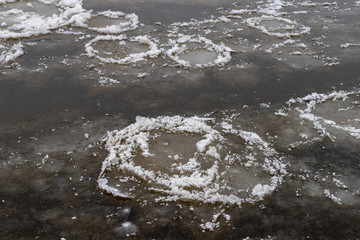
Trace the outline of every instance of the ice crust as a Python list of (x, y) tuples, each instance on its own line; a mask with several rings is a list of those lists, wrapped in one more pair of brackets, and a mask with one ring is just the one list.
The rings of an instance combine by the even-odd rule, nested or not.
[[(214, 124), (213, 119), (194, 117), (187, 118), (179, 116), (153, 118), (137, 117), (136, 122), (122, 130), (109, 132), (105, 140), (105, 147), (109, 153), (102, 166), (98, 181), (99, 188), (117, 197), (141, 198), (146, 189), (156, 193), (155, 200), (160, 202), (179, 201), (194, 201), (210, 203), (235, 204), (239, 206), (246, 201), (251, 203), (261, 200), (267, 195), (273, 192), (282, 181), (283, 177), (286, 173), (286, 166), (282, 161), (281, 156), (255, 133), (235, 129), (231, 127), (216, 129), (208, 124)], [(194, 146), (194, 152), (186, 157), (179, 153), (170, 153), (169, 158), (165, 160), (151, 149), (158, 147), (152, 143), (163, 135), (170, 135), (170, 141), (172, 134), (181, 136), (185, 141), (187, 137), (193, 136), (198, 139)], [(239, 146), (233, 146), (228, 137), (234, 138), (244, 144), (243, 152), (235, 152)], [(149, 164), (148, 169), (137, 163), (140, 156), (141, 162), (151, 161), (156, 165)], [(141, 183), (147, 185), (144, 190), (140, 187)], [(127, 189), (129, 182), (132, 187)]]
[[(345, 147), (353, 151), (359, 147), (360, 133), (360, 90), (355, 89), (350, 91), (335, 91), (326, 94), (320, 93), (312, 93), (304, 97), (290, 99), (287, 103), (287, 107), (277, 110), (275, 114), (280, 118), (290, 122), (294, 126), (298, 129), (298, 136), (294, 138), (288, 136), (288, 148), (291, 152), (295, 149), (306, 149), (317, 143), (322, 142), (331, 141), (340, 149)], [(357, 179), (356, 170), (351, 170), (354, 168), (353, 163), (348, 163), (344, 165), (339, 170), (339, 164), (346, 159), (336, 159), (330, 164), (321, 163), (321, 168), (314, 168), (313, 164), (321, 160), (314, 159), (310, 164), (300, 163), (310, 161), (306, 158), (293, 162), (295, 171), (292, 175), (303, 182), (299, 195), (322, 197), (328, 198), (338, 205), (354, 205), (359, 204), (359, 183)], [(287, 135), (280, 135), (279, 137), (284, 137)], [(347, 171), (347, 175), (342, 173)], [(299, 163), (300, 168), (296, 167)]]
[[(270, 0), (244, 5), (234, 3), (233, 8), (227, 9), (219, 9), (218, 14), (202, 19), (192, 19), (187, 22), (175, 22), (156, 30), (151, 24), (141, 24), (136, 14), (109, 10), (99, 12), (89, 9), (84, 9), (82, 0), (32, 0), (28, 1), (2, 0), (0, 4), (0, 38), (6, 41), (23, 39), (50, 33), (79, 35), (75, 42), (84, 42), (87, 55), (98, 58), (100, 62), (100, 72), (105, 73), (108, 69), (111, 75), (101, 74), (98, 78), (100, 86), (108, 86), (115, 85), (123, 75), (110, 70), (108, 65), (101, 65), (105, 63), (130, 64), (147, 58), (148, 69), (141, 69), (141, 74), (133, 72), (137, 69), (123, 69), (119, 72), (131, 72), (132, 80), (145, 79), (151, 76), (149, 68), (159, 71), (164, 66), (175, 66), (188, 69), (199, 70), (206, 68), (216, 68), (220, 71), (251, 67), (251, 63), (240, 63), (231, 61), (232, 57), (241, 58), (241, 54), (263, 53), (268, 54), (275, 60), (297, 69), (305, 69), (323, 66), (332, 67), (341, 63), (341, 55), (345, 56), (349, 53), (354, 54), (359, 51), (356, 39), (348, 39), (341, 37), (342, 44), (333, 45), (331, 38), (332, 31), (339, 27), (337, 22), (326, 19), (322, 16), (317, 17), (312, 14), (313, 9), (323, 15), (327, 11), (334, 11), (339, 14), (343, 10), (339, 4), (332, 2)], [(150, 47), (149, 51), (118, 57), (116, 48), (110, 53), (103, 47), (94, 48), (91, 43), (120, 38), (126, 31), (127, 43), (137, 41)], [(310, 19), (306, 21), (305, 15), (311, 15)], [(154, 58), (159, 55), (161, 50), (162, 54), (160, 58)], [(319, 31), (320, 26), (323, 30), (320, 35)], [(86, 39), (93, 39), (90, 44)], [(334, 51), (339, 54), (331, 56)], [(343, 5), (358, 5), (355, 3)], [(94, 64), (90, 59), (89, 65)], [(311, 39), (308, 35), (315, 35)], [(350, 47), (352, 51), (346, 50)]]
[[(302, 98), (291, 99), (287, 102), (288, 108), (279, 109), (275, 114), (279, 116), (287, 116), (289, 112), (293, 112), (297, 113), (299, 120), (302, 121), (311, 123), (319, 135), (314, 138), (302, 142), (292, 143), (293, 147), (306, 143), (317, 141), (326, 137), (333, 141), (344, 134), (348, 134), (356, 139), (360, 139), (359, 110), (359, 98), (360, 90), (355, 90), (351, 91), (335, 91), (329, 94), (312, 93)], [(327, 114), (335, 111), (341, 116), (342, 115), (349, 114), (346, 119), (339, 118), (337, 115)], [(340, 107), (347, 99), (348, 101), (345, 108)]]
[[(235, 52), (233, 50), (226, 46), (222, 43), (218, 44), (214, 44), (211, 40), (201, 36), (182, 35), (176, 40), (170, 40), (169, 44), (173, 47), (166, 51), (167, 55), (173, 60), (181, 66), (188, 68), (200, 68), (216, 66), (223, 66), (231, 60), (231, 52)], [(198, 49), (204, 49), (210, 52), (215, 52), (217, 55), (216, 59), (202, 64), (197, 62), (204, 58), (201, 54), (197, 57), (201, 59), (195, 59), (192, 61), (185, 60), (181, 58), (181, 55)], [(190, 50), (185, 43), (196, 43), (201, 45)]]
[(7, 64), (14, 61), (17, 58), (23, 55), (24, 53), (23, 49), (24, 47), (22, 43), (20, 42), (15, 44), (11, 46), (8, 46), (0, 42), (0, 63), (5, 64)]
[[(319, 169), (295, 162), (285, 163), (286, 156), (280, 155), (276, 148), (281, 137), (288, 137), (287, 146), (289, 150), (301, 147), (308, 147), (326, 138), (334, 142), (352, 141), (355, 145), (360, 140), (360, 120), (359, 116), (360, 91), (355, 89), (351, 91), (335, 91), (327, 94), (313, 93), (301, 98), (290, 99), (285, 107), (276, 111), (275, 115), (282, 119), (293, 122), (299, 128), (301, 141), (291, 142), (291, 137), (284, 135), (269, 138), (274, 141), (271, 145), (255, 132), (240, 130), (237, 120), (240, 115), (226, 113), (223, 118), (201, 117), (163, 116), (155, 118), (137, 117), (136, 122), (121, 130), (116, 130), (108, 133), (104, 140), (108, 155), (103, 163), (98, 182), (99, 187), (104, 191), (115, 196), (125, 198), (146, 199), (150, 192), (157, 202), (187, 201), (213, 204), (218, 203), (242, 206), (243, 203), (252, 203), (263, 200), (277, 189), (287, 176), (304, 181), (301, 190), (297, 190), (297, 194), (302, 195), (327, 197), (337, 205), (357, 203), (358, 189), (357, 182), (352, 183), (352, 176), (344, 176), (335, 172), (339, 169), (324, 165)], [(215, 221), (204, 222), (201, 226), (204, 231), (216, 229), (219, 223), (216, 216)]]
[(36, 12), (30, 7), (19, 9), (14, 8), (9, 10), (0, 12), (0, 20), (1, 24), (0, 31), (0, 38), (4, 39), (19, 38), (27, 38), (49, 33), (54, 29), (60, 28), (60, 27), (72, 24), (77, 25), (83, 25), (86, 20), (90, 18), (89, 12), (82, 8), (82, 0), (50, 0), (48, 1), (39, 1), (40, 3), (52, 6), (60, 12), (51, 16), (45, 16), (40, 13)]
[(112, 11), (108, 10), (108, 11), (99, 12), (94, 14), (93, 13), (91, 17), (92, 19), (101, 18), (107, 18), (113, 20), (118, 20), (118, 24), (102, 24), (106, 26), (102, 26), (93, 26), (89, 26), (89, 23), (91, 23), (91, 18), (89, 21), (86, 25), (89, 29), (96, 31), (100, 33), (113, 34), (118, 34), (127, 31), (133, 30), (137, 28), (139, 24), (138, 17), (135, 13), (130, 14), (126, 14), (122, 12), (118, 11)]
[[(311, 28), (301, 25), (296, 22), (286, 18), (269, 15), (263, 15), (260, 17), (255, 17), (246, 19), (247, 24), (252, 27), (257, 29), (270, 36), (273, 36), (281, 38), (287, 38), (296, 37), (301, 35), (310, 33)], [(264, 22), (268, 22), (270, 26), (264, 25)]]
[[(125, 64), (133, 63), (144, 60), (147, 58), (154, 58), (158, 56), (161, 52), (159, 49), (157, 44), (149, 39), (147, 36), (140, 36), (132, 37), (128, 38), (127, 36), (122, 34), (123, 35), (114, 35), (98, 36), (89, 42), (85, 46), (86, 52), (89, 57), (95, 57), (102, 62), (106, 63)], [(105, 57), (100, 56), (100, 52), (92, 46), (96, 43), (100, 42), (103, 41), (115, 41), (119, 42), (119, 48), (126, 43), (126, 41), (134, 42), (138, 42), (140, 44), (145, 44), (149, 46), (149, 50), (145, 52), (136, 53), (132, 53), (127, 56), (123, 58), (115, 58), (111, 56)]]

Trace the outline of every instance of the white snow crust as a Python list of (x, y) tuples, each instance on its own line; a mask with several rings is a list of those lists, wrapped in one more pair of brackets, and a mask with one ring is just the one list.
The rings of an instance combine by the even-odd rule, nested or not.
[[(234, 52), (233, 50), (223, 44), (214, 44), (211, 40), (201, 36), (186, 35), (182, 35), (176, 40), (170, 40), (169, 44), (173, 47), (166, 51), (168, 57), (170, 58), (181, 66), (188, 68), (200, 68), (216, 66), (223, 66), (231, 60), (231, 53)], [(217, 58), (207, 63), (196, 63), (201, 59), (191, 61), (182, 59), (180, 55), (188, 53), (192, 51), (196, 51), (198, 49), (203, 49), (207, 51), (217, 53)], [(187, 44), (196, 43), (201, 45), (194, 48), (188, 48)], [(199, 59), (203, 56), (200, 54)]]
[[(100, 33), (113, 34), (118, 34), (127, 31), (133, 30), (137, 28), (139, 24), (138, 16), (134, 13), (130, 14), (128, 14), (118, 11), (112, 11), (108, 10), (108, 11), (99, 12), (91, 15), (91, 19), (89, 21), (86, 25), (88, 29), (96, 31)], [(118, 22), (117, 23), (113, 23), (107, 24), (105, 21), (105, 24), (98, 24), (101, 26), (89, 26), (89, 22), (90, 24), (92, 20), (97, 18), (107, 18), (114, 21), (114, 20), (118, 20)]]
[[(159, 49), (157, 44), (149, 39), (147, 36), (140, 36), (132, 37), (128, 38), (126, 35), (122, 34), (123, 35), (112, 35), (98, 36), (93, 39), (85, 45), (86, 54), (90, 57), (95, 57), (102, 62), (106, 63), (125, 64), (134, 63), (140, 61), (146, 60), (148, 58), (154, 58), (158, 56), (161, 52)], [(132, 53), (127, 56), (123, 58), (115, 58), (111, 56), (107, 57), (102, 57), (100, 51), (93, 47), (94, 44), (103, 41), (118, 41), (120, 46), (127, 43), (126, 41), (134, 42), (138, 42), (140, 44), (145, 44), (149, 46), (149, 50), (145, 52), (136, 53)]]
[[(105, 146), (109, 154), (103, 163), (98, 182), (101, 189), (115, 196), (133, 198), (139, 198), (143, 190), (137, 189), (141, 184), (148, 183), (147, 190), (156, 193), (155, 200), (160, 202), (177, 201), (197, 201), (205, 203), (212, 203), (235, 204), (240, 206), (244, 202), (253, 202), (261, 200), (267, 195), (272, 193), (281, 182), (283, 177), (286, 173), (286, 167), (278, 153), (265, 142), (255, 133), (234, 129), (223, 123), (226, 128), (219, 131), (209, 125), (214, 120), (206, 118), (173, 116), (153, 118), (137, 117), (135, 123), (130, 125), (123, 130), (108, 132)], [(184, 140), (190, 135), (200, 137), (194, 145), (195, 151), (186, 159), (181, 152), (177, 154), (171, 152), (167, 160), (156, 157), (159, 153), (152, 152), (152, 142), (167, 134), (181, 135)], [(246, 145), (242, 152), (236, 152), (227, 140), (227, 136), (232, 136), (237, 138)], [(141, 162), (148, 161), (153, 162), (157, 167), (146, 168), (138, 164), (136, 159), (142, 157)], [(168, 168), (158, 169), (162, 163), (172, 167)], [(109, 181), (114, 181), (112, 174), (115, 174), (115, 182), (109, 185)], [(256, 181), (266, 182), (266, 184), (261, 184)], [(241, 180), (248, 181), (242, 185)], [(255, 172), (261, 176), (256, 177)], [(245, 173), (247, 177), (241, 175)]]
[(37, 11), (32, 7), (28, 7), (25, 3), (24, 8), (14, 8), (0, 12), (0, 20), (1, 24), (0, 31), (0, 38), (4, 39), (21, 38), (27, 38), (49, 33), (53, 30), (58, 28), (72, 24), (77, 25), (83, 25), (86, 20), (90, 18), (90, 13), (82, 8), (82, 0), (50, 0), (48, 1), (38, 1), (43, 4), (49, 5), (58, 10), (58, 14), (54, 14), (51, 16), (45, 16), (46, 12)]
[(17, 58), (23, 55), (24, 53), (23, 49), (24, 47), (22, 43), (20, 42), (10, 46), (3, 44), (0, 41), (0, 63), (5, 64), (7, 64), (12, 62)]

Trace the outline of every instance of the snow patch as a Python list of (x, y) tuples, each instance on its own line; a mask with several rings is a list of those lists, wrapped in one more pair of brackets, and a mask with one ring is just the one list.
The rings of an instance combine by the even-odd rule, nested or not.
[(90, 17), (90, 13), (82, 8), (82, 0), (61, 0), (57, 1), (53, 0), (47, 1), (39, 1), (39, 3), (50, 6), (59, 12), (50, 16), (42, 15), (42, 11), (36, 11), (35, 7), (29, 8), (26, 4), (21, 8), (13, 8), (9, 10), (0, 12), (0, 20), (1, 24), (0, 31), (0, 38), (6, 39), (15, 38), (27, 38), (33, 36), (50, 33), (52, 30), (72, 24), (82, 26)]
[(17, 58), (23, 55), (24, 53), (23, 47), (24, 49), (24, 47), (22, 43), (20, 42), (10, 46), (6, 44), (2, 44), (0, 41), (0, 64), (7, 64), (12, 62)]

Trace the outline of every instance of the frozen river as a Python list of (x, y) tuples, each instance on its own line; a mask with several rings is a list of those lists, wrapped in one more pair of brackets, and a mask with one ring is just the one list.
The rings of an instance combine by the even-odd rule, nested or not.
[(0, 239), (307, 239), (355, 239), (360, 236), (360, 27), (360, 1), (313, 1), (267, 0), (263, 1), (197, 0), (176, 1), (172, 0), (131, 1), (127, 0), (32, 0), (28, 1), (0, 0)]

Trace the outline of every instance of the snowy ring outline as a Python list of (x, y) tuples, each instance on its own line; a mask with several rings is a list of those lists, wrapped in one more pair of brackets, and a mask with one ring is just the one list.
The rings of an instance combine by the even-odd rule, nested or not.
[[(165, 173), (160, 173), (161, 178), (159, 182), (154, 178), (157, 174), (150, 170), (145, 170), (140, 166), (136, 166), (134, 162), (131, 163), (133, 155), (129, 153), (134, 151), (136, 147), (119, 144), (116, 148), (106, 146), (109, 153), (103, 164), (98, 180), (98, 186), (104, 191), (117, 197), (130, 198), (134, 198), (135, 196), (120, 192), (118, 189), (107, 185), (108, 181), (105, 174), (113, 168), (130, 172), (145, 181), (153, 181), (157, 185), (173, 188), (170, 190), (165, 190), (157, 188), (148, 188), (148, 189), (167, 196), (157, 198), (154, 201), (167, 202), (180, 200), (187, 201), (198, 201), (208, 203), (237, 204), (240, 207), (242, 203), (247, 202), (253, 203), (263, 199), (263, 196), (272, 193), (282, 181), (283, 178), (286, 173), (285, 165), (277, 158), (276, 151), (260, 138), (257, 134), (240, 130), (233, 132), (228, 132), (224, 131), (224, 133), (236, 135), (249, 144), (256, 147), (261, 151), (269, 158), (276, 158), (272, 161), (267, 158), (264, 164), (259, 166), (261, 170), (271, 175), (270, 182), (272, 184), (263, 186), (260, 184), (255, 185), (250, 197), (242, 198), (233, 194), (228, 194), (218, 193), (216, 185), (220, 184), (221, 172), (216, 171), (211, 182), (199, 187), (191, 192), (185, 189), (181, 189), (181, 185), (167, 185), (174, 178)], [(210, 119), (196, 118), (198, 117), (187, 118), (177, 116), (173, 117), (144, 118), (138, 117), (136, 122), (121, 130), (112, 132), (111, 135), (124, 135), (116, 140), (107, 138), (106, 145), (124, 141), (124, 138), (133, 143), (136, 142), (133, 138), (140, 134), (146, 132), (149, 137), (151, 131), (164, 131), (168, 133), (198, 133), (203, 134), (203, 137), (209, 134), (216, 135), (215, 140), (211, 136), (207, 139), (202, 138), (199, 142), (209, 140), (206, 145), (209, 150), (216, 141), (220, 142), (224, 137), (219, 132), (204, 122)], [(213, 157), (214, 161), (213, 165), (209, 169), (199, 171), (203, 173), (210, 169), (218, 169), (218, 161), (225, 161), (222, 159)], [(253, 141), (245, 140), (248, 135), (254, 135), (257, 140)], [(148, 151), (149, 141), (144, 145), (146, 150), (145, 155), (149, 156), (152, 154)], [(201, 156), (206, 156), (207, 152), (198, 150), (193, 154), (204, 154)], [(168, 120), (177, 120), (177, 124), (173, 125), (169, 124)], [(145, 119), (146, 124), (144, 125), (138, 123), (139, 119)], [(267, 191), (267, 193), (253, 194), (256, 187), (256, 191)], [(191, 121), (200, 121), (201, 126), (194, 125)], [(187, 130), (187, 127), (196, 127), (191, 131)], [(270, 169), (264, 169), (266, 164), (270, 165)], [(120, 154), (125, 157), (125, 161), (121, 159)], [(181, 193), (172, 190), (178, 190), (180, 186)], [(154, 122), (157, 127), (152, 127)], [(204, 190), (210, 190), (210, 194)], [(229, 187), (236, 191), (236, 188)], [(187, 180), (187, 174), (184, 179)], [(144, 154), (144, 152), (136, 154)], [(267, 148), (264, 151), (263, 147)]]
[[(245, 22), (251, 27), (259, 30), (265, 34), (271, 36), (275, 36), (280, 38), (284, 38), (297, 37), (310, 32), (310, 28), (305, 26), (301, 25), (295, 21), (293, 21), (289, 19), (276, 16), (268, 15), (263, 15), (260, 17), (254, 17), (246, 19)], [(275, 32), (278, 30), (282, 30), (280, 29), (274, 30), (268, 29), (264, 26), (260, 25), (262, 21), (269, 21), (273, 20), (277, 21), (282, 22), (290, 26), (293, 26), (289, 29), (283, 29), (286, 30), (290, 30), (292, 29), (293, 31), (283, 33)], [(295, 31), (297, 26), (299, 28), (298, 32)]]
[[(170, 40), (170, 43), (172, 43), (175, 45), (173, 47), (166, 51), (167, 56), (181, 66), (187, 68), (192, 68), (196, 69), (208, 67), (219, 66), (223, 66), (231, 60), (231, 52), (235, 52), (233, 50), (226, 46), (222, 44), (219, 45), (214, 43), (209, 39), (201, 36), (195, 36), (191, 35), (188, 39), (180, 40), (182, 37), (176, 40)], [(183, 60), (178, 55), (189, 49), (183, 45), (183, 47), (179, 47), (179, 45), (187, 42), (192, 43), (204, 43), (204, 49), (212, 51), (216, 52), (218, 55), (217, 59), (213, 61), (206, 64), (198, 64), (192, 65), (189, 61)], [(227, 60), (225, 62), (221, 62), (221, 57)]]
[[(102, 17), (106, 17), (110, 19), (118, 19), (123, 18), (128, 21), (126, 22), (115, 25), (112, 25), (104, 27), (88, 27), (88, 29), (99, 32), (100, 33), (106, 33), (115, 34), (124, 32), (132, 30), (135, 30), (138, 26), (138, 18), (136, 14), (128, 14), (118, 11), (116, 12), (108, 10), (110, 11), (103, 11), (92, 15), (91, 18), (100, 16)], [(119, 28), (114, 30), (109, 29), (113, 26)]]
[[(93, 39), (85, 45), (85, 51), (89, 57), (95, 57), (102, 62), (107, 63), (113, 63), (122, 65), (127, 64), (134, 63), (140, 61), (146, 60), (147, 57), (154, 58), (158, 56), (162, 52), (158, 48), (157, 44), (149, 39), (147, 36), (138, 36), (129, 38), (123, 34), (121, 35), (112, 35), (98, 36)], [(149, 49), (147, 52), (133, 53), (125, 57), (120, 59), (109, 57), (103, 57), (99, 56), (99, 51), (93, 48), (92, 45), (97, 42), (104, 41), (122, 41), (127, 40), (131, 42), (138, 42), (141, 44), (145, 44), (149, 45)]]

